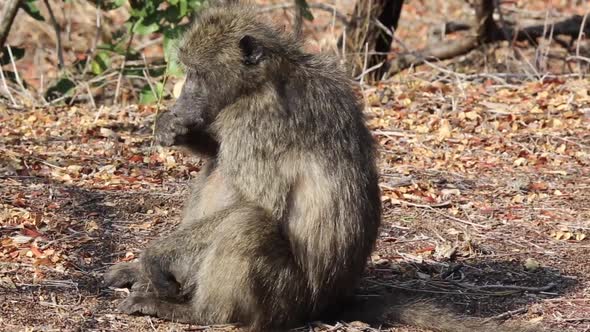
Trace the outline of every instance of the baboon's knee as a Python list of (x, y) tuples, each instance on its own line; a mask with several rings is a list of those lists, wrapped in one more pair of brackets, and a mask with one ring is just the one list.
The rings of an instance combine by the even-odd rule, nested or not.
[(166, 252), (162, 252), (160, 246), (163, 244), (159, 243), (147, 249), (143, 252), (141, 259), (141, 263), (143, 271), (157, 295), (163, 298), (175, 298), (179, 296), (180, 292), (180, 288), (179, 284), (170, 270), (170, 266), (173, 259), (173, 256)]

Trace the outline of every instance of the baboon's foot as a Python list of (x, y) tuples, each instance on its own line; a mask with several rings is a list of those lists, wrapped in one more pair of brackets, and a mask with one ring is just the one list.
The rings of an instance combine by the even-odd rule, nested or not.
[(178, 322), (189, 323), (195, 323), (195, 314), (190, 302), (178, 303), (167, 301), (157, 297), (154, 293), (138, 292), (133, 292), (118, 306), (118, 310), (122, 313), (140, 315), (147, 315)]

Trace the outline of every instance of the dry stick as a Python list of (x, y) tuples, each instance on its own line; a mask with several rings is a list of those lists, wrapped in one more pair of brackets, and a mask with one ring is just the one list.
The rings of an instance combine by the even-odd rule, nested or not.
[(0, 48), (3, 47), (6, 40), (15, 17), (18, 11), (20, 4), (21, 0), (7, 0), (4, 7), (6, 9), (0, 19)]
[(95, 108), (97, 107), (93, 96), (92, 93), (90, 86), (86, 81), (84, 84), (88, 94), (90, 100), (92, 105), (93, 109), (97, 109)]
[(477, 228), (490, 229), (492, 228), (489, 226), (477, 224), (472, 222), (455, 217), (439, 211), (435, 209), (436, 205), (433, 206), (413, 203), (406, 201), (396, 199), (392, 199), (391, 202), (395, 204), (395, 203), (400, 204), (406, 204), (410, 206), (427, 209), (447, 218), (454, 221), (472, 226)]
[[(161, 109), (161, 101), (164, 94), (164, 91), (166, 83), (168, 78), (169, 70), (169, 66), (171, 59), (170, 59), (167, 64), (164, 76), (162, 92), (158, 97), (158, 101), (156, 106), (156, 110), (155, 119), (157, 119)], [(153, 147), (154, 140), (156, 128), (156, 121), (154, 121), (152, 128), (152, 139), (151, 146)], [(144, 60), (145, 62), (145, 58), (144, 56)]]
[(29, 92), (26, 89), (23, 84), (17, 69), (14, 57), (10, 45), (6, 45), (6, 48), (8, 52), (11, 61), (11, 65), (13, 69), (15, 76), (17, 82), (23, 93), (23, 94), (32, 99), (33, 99)]
[(578, 59), (578, 70), (581, 75), (582, 71), (582, 70), (580, 58), (580, 51), (581, 39), (584, 33), (583, 33), (585, 25), (587, 18), (590, 13), (589, 11), (587, 11), (584, 16), (581, 23), (578, 35), (576, 46), (576, 56)]
[(57, 40), (56, 50), (57, 52), (59, 69), (61, 70), (64, 69), (64, 62), (62, 46), (61, 41), (61, 30), (59, 24), (58, 24), (48, 0), (44, 0), (44, 2), (50, 16), (51, 21), (55, 31)]
[(134, 37), (134, 33), (133, 30), (135, 26), (136, 23), (134, 22), (131, 27), (131, 34), (127, 45), (122, 65), (121, 66), (117, 81), (117, 82), (113, 104), (116, 104), (119, 95), (121, 82), (122, 78), (123, 72), (125, 68), (127, 57)]
[(491, 317), (485, 320), (485, 322), (486, 322), (493, 320), (497, 320), (507, 318), (509, 318), (515, 315), (528, 312), (527, 311), (527, 308), (521, 308), (514, 310), (505, 312), (501, 314)]
[(550, 283), (546, 285), (541, 287), (529, 287), (525, 286), (507, 285), (484, 285), (480, 286), (465, 284), (460, 284), (470, 287), (468, 288), (474, 287), (480, 289), (494, 289), (509, 290), (513, 290), (531, 292), (544, 292), (550, 290), (557, 285), (554, 283)]
[[(549, 43), (545, 48), (545, 52), (541, 52), (543, 53), (541, 57), (541, 59), (537, 60), (539, 64), (543, 61), (544, 68), (543, 68), (546, 72), (547, 66), (547, 59), (549, 58), (549, 54), (551, 45), (551, 43), (554, 39), (554, 24), (551, 24), (551, 26), (550, 33), (548, 39)], [(549, 15), (547, 13), (547, 21)]]
[(13, 106), (18, 106), (8, 86), (2, 69), (0, 67), (0, 77), (2, 81), (4, 87)]
[(303, 15), (304, 7), (298, 4), (298, 0), (294, 0), (295, 10), (294, 31), (296, 37), (299, 38), (302, 36), (303, 30), (303, 23), (304, 25)]
[(144, 67), (142, 70), (144, 77), (148, 84), (153, 95), (158, 97), (158, 93), (157, 88), (154, 88), (154, 87), (151, 76), (149, 74), (148, 68), (148, 64), (144, 54), (142, 54), (142, 59), (144, 63)]
[[(101, 9), (99, 6), (96, 10), (96, 16), (95, 23), (96, 31), (91, 50), (90, 54), (87, 58), (84, 68), (80, 76), (83, 80), (90, 67), (92, 60), (96, 53), (96, 49), (100, 38), (100, 34), (102, 29)], [(92, 82), (85, 82), (87, 89), (88, 94), (95, 109), (96, 107), (89, 85)], [(75, 100), (73, 97), (69, 104), (72, 105)]]

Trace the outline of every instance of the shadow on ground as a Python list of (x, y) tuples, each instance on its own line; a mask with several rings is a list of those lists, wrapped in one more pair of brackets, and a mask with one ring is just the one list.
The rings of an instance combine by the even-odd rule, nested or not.
[[(519, 315), (527, 313), (527, 308), (546, 299), (564, 295), (576, 289), (577, 282), (575, 278), (564, 276), (557, 270), (550, 267), (527, 271), (521, 263), (513, 261), (499, 261), (482, 259), (452, 265), (446, 269), (431, 265), (403, 263), (388, 269), (373, 265), (364, 278), (355, 303), (339, 318), (346, 321), (361, 320), (380, 327), (395, 326), (399, 308), (414, 303), (427, 303), (463, 318), (492, 318), (499, 322), (512, 318), (519, 319)], [(427, 319), (442, 321), (441, 312), (434, 311), (424, 313)], [(417, 312), (431, 308), (418, 306)]]
[[(59, 221), (49, 229), (48, 236), (52, 245), (64, 251), (67, 272), (41, 266), (21, 266), (9, 271), (0, 271), (18, 281), (16, 289), (0, 288), (1, 308), (8, 326), (46, 326), (67, 328), (77, 326), (84, 330), (99, 330), (106, 327), (145, 324), (142, 318), (119, 315), (112, 315), (119, 296), (101, 286), (102, 274), (107, 266), (123, 257), (130, 251), (136, 254), (152, 239), (172, 229), (178, 218), (174, 215), (159, 215), (153, 210), (172, 210), (181, 204), (180, 195), (168, 195), (119, 191), (90, 190), (64, 184), (40, 177), (21, 177), (20, 190), (28, 194), (37, 190), (37, 210), (47, 212), (47, 205), (52, 202), (59, 203), (51, 218)], [(540, 268), (534, 271), (527, 271), (520, 262), (487, 260), (464, 261), (460, 266), (456, 264), (445, 270), (438, 265), (404, 263), (397, 265), (371, 266), (363, 279), (359, 292), (362, 303), (361, 310), (342, 313), (337, 316), (344, 321), (361, 320), (385, 327), (392, 322), (387, 314), (396, 306), (407, 301), (427, 301), (458, 314), (470, 317), (491, 317), (510, 318), (510, 313), (521, 314), (532, 304), (570, 291), (576, 287), (576, 281), (551, 268)], [(45, 275), (38, 284), (31, 275), (31, 269), (42, 269)], [(18, 315), (20, 309), (29, 312), (44, 311), (41, 315)]]
[[(98, 316), (115, 312), (113, 291), (104, 289), (101, 285), (103, 272), (108, 266), (124, 257), (127, 252), (138, 253), (148, 240), (170, 227), (165, 219), (174, 219), (153, 212), (162, 207), (173, 209), (177, 195), (159, 195), (118, 191), (91, 190), (61, 183), (45, 177), (22, 176), (12, 178), (18, 182), (18, 190), (27, 198), (34, 197), (35, 203), (30, 205), (28, 209), (40, 216), (41, 224), (27, 226), (41, 233), (44, 239), (35, 244), (40, 248), (51, 249), (63, 253), (57, 266), (38, 264), (36, 260), (31, 264), (0, 262), (0, 276), (11, 280), (13, 285), (0, 283), (0, 326), (3, 322), (7, 327), (66, 328), (77, 326), (85, 330), (96, 328)], [(2, 237), (10, 238), (23, 231), (19, 228), (2, 228)], [(43, 313), (27, 315), (17, 314), (22, 311)], [(43, 274), (42, 278), (37, 279), (37, 274)], [(21, 248), (26, 250), (29, 244)]]

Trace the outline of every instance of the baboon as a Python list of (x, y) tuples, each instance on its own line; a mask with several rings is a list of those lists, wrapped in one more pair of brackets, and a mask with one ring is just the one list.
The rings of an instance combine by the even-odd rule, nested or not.
[[(132, 287), (132, 293), (118, 306), (121, 312), (146, 314), (181, 322), (202, 324), (240, 323), (256, 331), (281, 330), (321, 317), (344, 302), (353, 292), (376, 240), (381, 218), (381, 206), (374, 141), (363, 119), (362, 105), (353, 91), (350, 81), (331, 58), (302, 52), (298, 38), (262, 21), (256, 11), (248, 6), (232, 4), (207, 8), (182, 40), (178, 55), (188, 74), (181, 95), (170, 112), (163, 113), (156, 121), (156, 141), (163, 146), (186, 146), (207, 160), (187, 200), (181, 224), (175, 231), (151, 244), (141, 255), (139, 262), (115, 264), (105, 275), (106, 286)], [(525, 329), (503, 329), (494, 323), (459, 319), (445, 311), (422, 302), (396, 307), (384, 315), (403, 322), (440, 331), (529, 331)]]
[(186, 70), (187, 77), (181, 95), (170, 112), (162, 114), (156, 121), (156, 141), (164, 146), (185, 145), (208, 160), (187, 203), (181, 225), (173, 233), (154, 242), (142, 254), (139, 263), (116, 264), (105, 276), (107, 285), (119, 287), (133, 285), (133, 292), (118, 308), (124, 312), (148, 314), (177, 321), (197, 323), (240, 323), (259, 331), (293, 326), (317, 317), (352, 292), (364, 269), (369, 255), (374, 246), (381, 217), (380, 196), (373, 138), (364, 121), (362, 107), (348, 79), (331, 58), (304, 53), (297, 38), (262, 21), (255, 10), (245, 5), (225, 5), (206, 9), (186, 34), (179, 48), (178, 57)]

